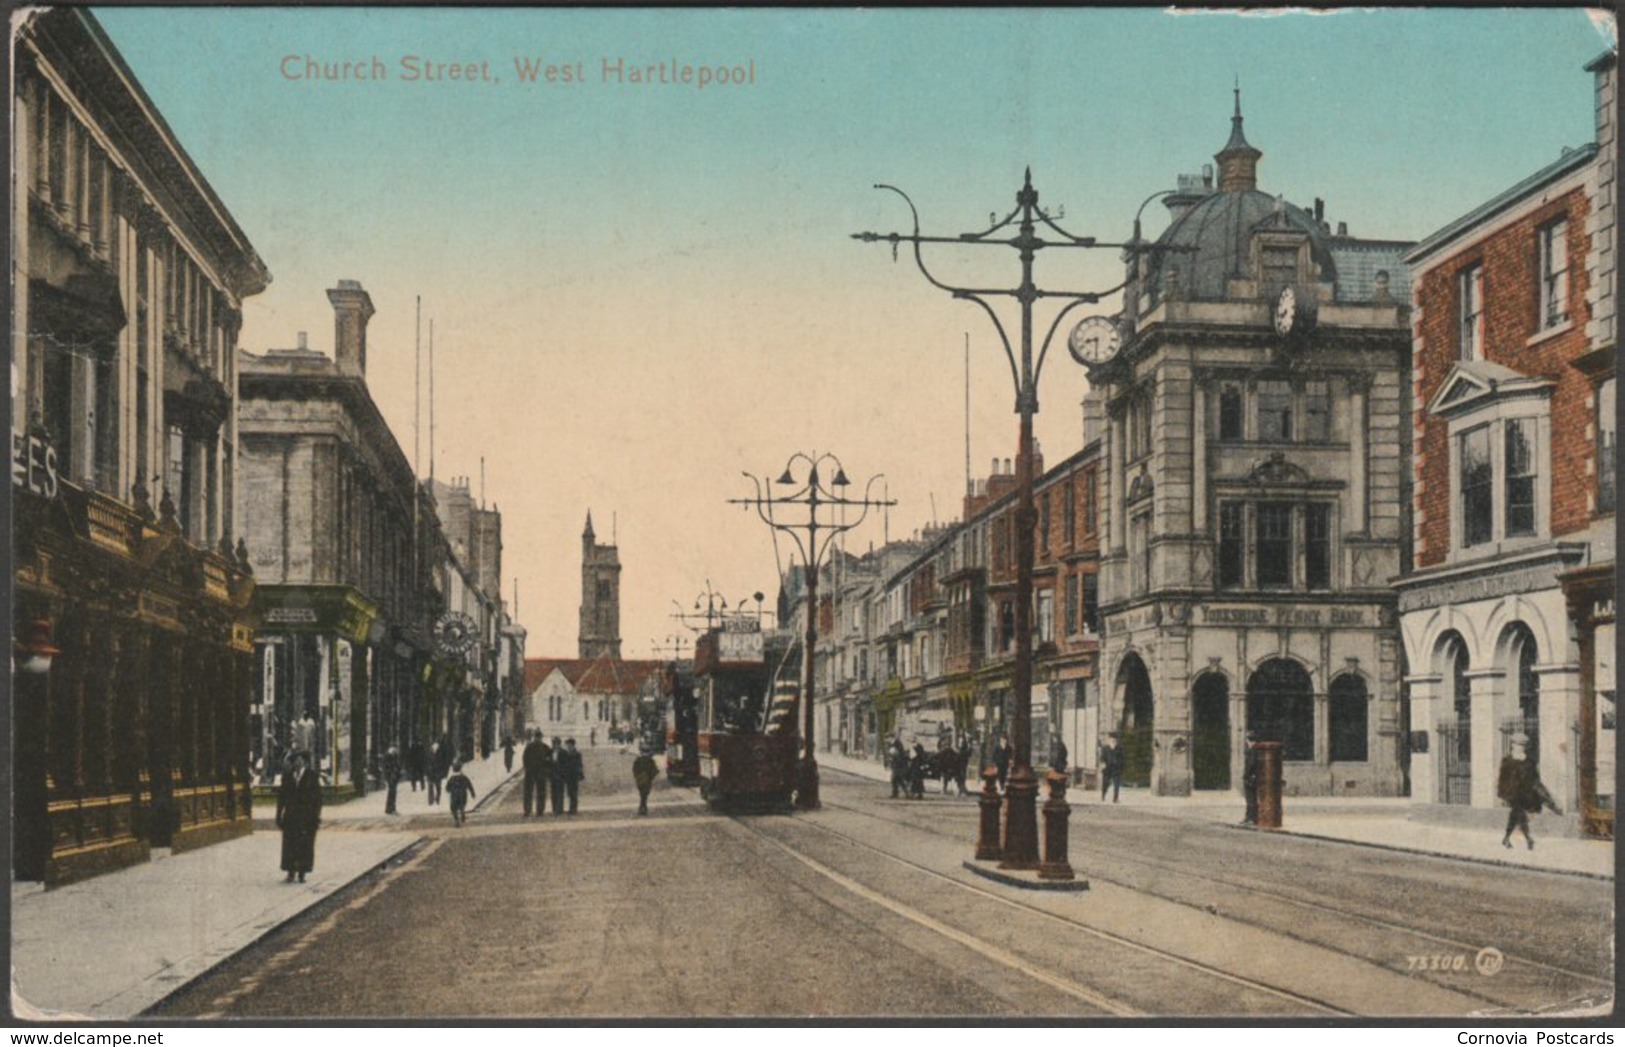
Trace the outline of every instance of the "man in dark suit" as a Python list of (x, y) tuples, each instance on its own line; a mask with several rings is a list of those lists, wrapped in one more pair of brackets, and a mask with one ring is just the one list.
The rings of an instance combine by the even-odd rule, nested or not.
[(562, 764), (562, 783), (567, 794), (569, 803), (568, 812), (571, 816), (577, 813), (579, 783), (584, 779), (583, 756), (576, 748), (575, 742), (572, 738), (566, 740), (564, 754), (560, 757), (556, 757), (556, 764)]
[(550, 784), (553, 759), (552, 751), (542, 738), (539, 730), (534, 730), (522, 753), (521, 760), (524, 777), (524, 788), (523, 807), (525, 816), (530, 816), (534, 807), (537, 816), (544, 815), (547, 803), (547, 794)]
[(303, 750), (296, 750), (290, 757), (290, 768), (284, 774), (279, 788), (275, 820), (282, 833), (281, 867), (286, 873), (286, 880), (304, 882), (306, 876), (313, 868), (314, 842), (320, 819), (322, 795), (318, 777), (309, 767), (309, 758)]
[[(555, 815), (562, 815), (564, 810), (565, 782), (564, 778), (566, 752), (559, 738), (554, 736), (552, 743), (553, 759), (548, 778), (551, 798), (552, 810)], [(573, 739), (571, 745), (573, 749)]]

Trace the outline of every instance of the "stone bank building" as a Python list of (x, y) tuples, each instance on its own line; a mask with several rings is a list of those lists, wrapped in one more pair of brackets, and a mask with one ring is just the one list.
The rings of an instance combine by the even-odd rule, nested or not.
[(1126, 252), (1125, 305), (1115, 320), (1122, 341), (1115, 355), (1092, 368), (1085, 422), (1104, 431), (1100, 556), (1102, 731), (1118, 730), (1125, 750), (1125, 781), (1167, 796), (1239, 788), (1246, 732), (1282, 743), (1288, 795), (1398, 795), (1404, 788), (1400, 655), (1392, 580), (1408, 567), (1409, 333), (1404, 243), (1358, 238), (1326, 221), (1321, 200), (1306, 210), (1258, 187), (1260, 157), (1245, 135), (1238, 91), (1229, 139), (1202, 176), (1184, 176), (1164, 198), (1170, 219), (1153, 252)]

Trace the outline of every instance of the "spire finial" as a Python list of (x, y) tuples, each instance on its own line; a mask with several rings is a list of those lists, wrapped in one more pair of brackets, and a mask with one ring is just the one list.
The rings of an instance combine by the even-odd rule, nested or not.
[(1235, 74), (1234, 87), (1234, 118), (1240, 119), (1241, 115), (1239, 82), (1239, 74)]

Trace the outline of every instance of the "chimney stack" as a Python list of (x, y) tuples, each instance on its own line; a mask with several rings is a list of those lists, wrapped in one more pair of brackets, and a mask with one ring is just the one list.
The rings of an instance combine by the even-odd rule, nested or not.
[(326, 293), (335, 311), (335, 363), (340, 373), (364, 378), (366, 369), (366, 325), (375, 312), (370, 297), (358, 281), (342, 279)]

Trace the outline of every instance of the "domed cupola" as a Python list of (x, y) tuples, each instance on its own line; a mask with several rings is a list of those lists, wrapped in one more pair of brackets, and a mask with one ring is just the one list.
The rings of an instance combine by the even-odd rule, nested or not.
[(1263, 154), (1246, 140), (1237, 88), (1230, 138), (1214, 158), (1219, 168), (1216, 187), (1193, 203), (1189, 195), (1171, 194), (1167, 199), (1173, 220), (1157, 241), (1159, 245), (1180, 249), (1152, 253), (1138, 299), (1143, 310), (1165, 300), (1213, 301), (1266, 299), (1285, 283), (1335, 283), (1336, 271), (1327, 230), (1313, 215), (1281, 198), (1257, 189), (1257, 165)]

